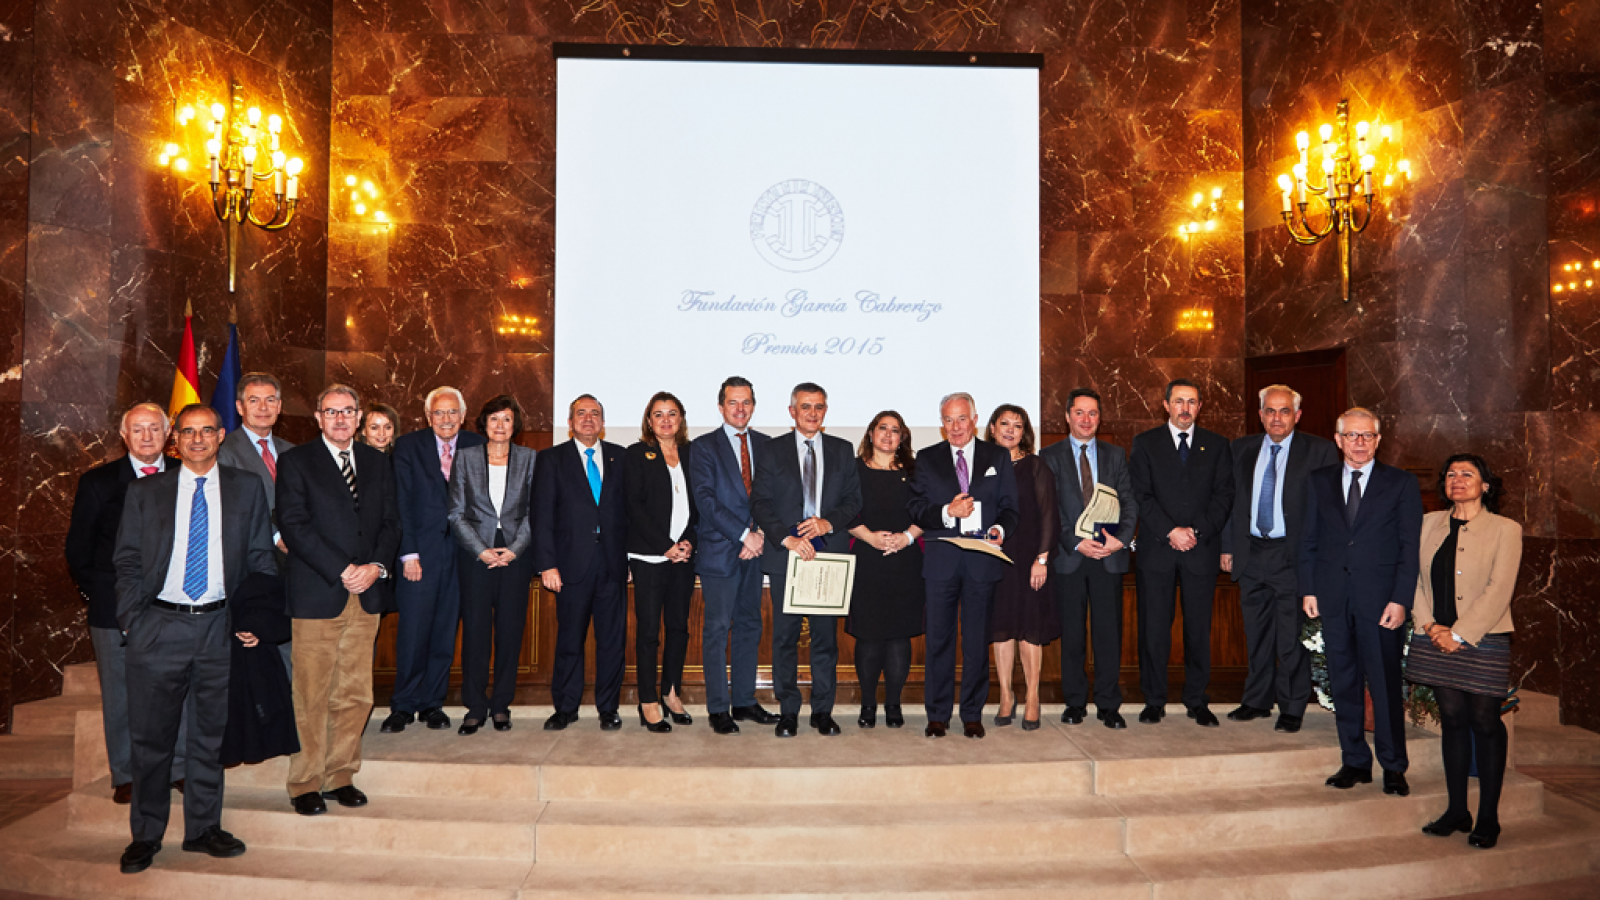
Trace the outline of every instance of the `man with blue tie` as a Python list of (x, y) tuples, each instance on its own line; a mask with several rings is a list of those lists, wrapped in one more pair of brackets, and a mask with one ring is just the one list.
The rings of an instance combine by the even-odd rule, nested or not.
[(751, 381), (736, 375), (725, 380), (719, 389), (718, 406), (724, 425), (694, 440), (690, 482), (698, 512), (696, 567), (704, 602), (702, 658), (710, 723), (716, 735), (738, 734), (738, 720), (773, 725), (780, 718), (756, 703), (755, 690), (762, 625), (762, 583), (761, 560), (765, 545), (763, 533), (754, 520), (751, 505), (755, 461), (763, 452), (769, 436), (748, 427), (756, 402)]
[(584, 650), (592, 620), (596, 647), (595, 703), (602, 730), (613, 731), (622, 728), (618, 709), (624, 669), (627, 620), (626, 492), (624, 488), (623, 447), (601, 440), (604, 430), (604, 408), (594, 396), (584, 394), (570, 403), (568, 423), (572, 439), (537, 455), (534, 473), (533, 552), (543, 588), (556, 594), (557, 631), (551, 690), (555, 712), (545, 721), (545, 730), (561, 730), (578, 720), (585, 678)]

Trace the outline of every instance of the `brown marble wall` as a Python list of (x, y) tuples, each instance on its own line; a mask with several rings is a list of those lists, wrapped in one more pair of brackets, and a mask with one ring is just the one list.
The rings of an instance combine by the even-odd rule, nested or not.
[[(169, 398), (186, 303), (192, 303), (203, 395), (208, 397), (222, 355), (230, 306), (237, 304), (245, 367), (276, 370), (287, 382), (287, 434), (309, 433), (309, 405), (323, 379), (326, 311), (326, 168), (331, 70), (331, 8), (325, 0), (242, 0), (232, 3), (83, 0), (30, 0), (0, 4), (0, 130), (0, 314), (18, 323), (0, 373), (0, 607), (0, 731), (7, 729), (11, 706), (58, 692), (61, 665), (91, 659), (80, 601), (70, 584), (61, 551), (78, 472), (123, 452), (115, 431), (121, 411), (135, 402)], [(229, 297), (221, 235), (200, 176), (204, 157), (195, 152), (188, 177), (159, 167), (160, 147), (173, 136), (173, 103), (225, 96), (230, 77), (243, 81), (250, 101), (284, 116), (286, 143), (309, 161), (298, 222), (278, 234), (248, 233), (240, 253), (240, 291)]]

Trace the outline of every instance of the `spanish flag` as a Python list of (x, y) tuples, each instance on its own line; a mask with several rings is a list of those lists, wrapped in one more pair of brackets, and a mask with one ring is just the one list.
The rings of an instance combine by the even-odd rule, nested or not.
[(186, 304), (184, 329), (169, 407), (169, 417), (175, 419), (179, 411), (191, 404), (201, 403), (198, 389), (198, 375), (197, 360), (192, 329), (192, 305)]

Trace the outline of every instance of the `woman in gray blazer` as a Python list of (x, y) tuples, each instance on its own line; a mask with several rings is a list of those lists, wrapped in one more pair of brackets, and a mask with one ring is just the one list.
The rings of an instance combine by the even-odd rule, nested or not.
[[(458, 733), (472, 735), (491, 717), (497, 732), (511, 729), (509, 707), (513, 699), (527, 615), (531, 575), (531, 508), (535, 451), (512, 443), (523, 426), (523, 413), (515, 398), (501, 394), (486, 402), (477, 416), (476, 429), (488, 439), (486, 445), (460, 450), (453, 465), (449, 483), (449, 521), (461, 548), (459, 564), (462, 634), (462, 701), (468, 710)], [(489, 692), (491, 646), (494, 660), (493, 691)]]

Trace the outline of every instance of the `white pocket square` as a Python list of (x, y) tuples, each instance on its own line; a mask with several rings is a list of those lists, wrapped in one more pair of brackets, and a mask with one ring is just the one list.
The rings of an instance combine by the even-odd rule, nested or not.
[(995, 468), (991, 466), (985, 473), (983, 477), (988, 477), (993, 476), (997, 474)]

